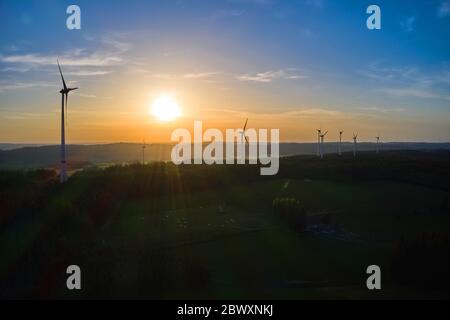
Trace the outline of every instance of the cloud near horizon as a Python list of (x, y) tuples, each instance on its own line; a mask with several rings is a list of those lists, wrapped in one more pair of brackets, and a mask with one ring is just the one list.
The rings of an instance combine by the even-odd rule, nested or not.
[(292, 69), (282, 69), (273, 71), (273, 70), (266, 71), (253, 74), (244, 74), (237, 76), (237, 79), (241, 81), (250, 81), (268, 83), (274, 80), (279, 79), (290, 80), (305, 79), (309, 77), (301, 74), (295, 73), (296, 69), (290, 68)]

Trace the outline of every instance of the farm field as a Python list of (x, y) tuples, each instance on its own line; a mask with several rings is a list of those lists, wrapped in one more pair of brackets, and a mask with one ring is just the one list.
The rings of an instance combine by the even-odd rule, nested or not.
[[(282, 158), (280, 177), (273, 178), (259, 177), (252, 168), (234, 169), (217, 166), (177, 167), (171, 164), (153, 163), (144, 166), (134, 164), (81, 170), (73, 174), (63, 187), (58, 184), (56, 174), (50, 170), (4, 171), (1, 176), (0, 262), (0, 294), (2, 298), (109, 298), (208, 299), (232, 298), (239, 299), (366, 299), (441, 298), (448, 297), (448, 291), (421, 283), (407, 283), (398, 273), (400, 262), (394, 258), (400, 256), (409, 263), (418, 257), (399, 254), (398, 247), (403, 239), (419, 239), (424, 236), (446, 237), (450, 234), (449, 191), (446, 186), (449, 162), (437, 155), (415, 153), (415, 161), (408, 161), (412, 153), (403, 152), (388, 155), (381, 162), (372, 155), (363, 155), (371, 161), (357, 163), (358, 171), (354, 171), (355, 159), (347, 158), (338, 161), (332, 158), (313, 163), (310, 156)], [(306, 227), (301, 230), (289, 224), (274, 212), (272, 205), (276, 198), (297, 199), (306, 213)], [(84, 290), (75, 293), (64, 290), (65, 268), (69, 264), (79, 264), (83, 271)], [(366, 289), (366, 267), (373, 264), (379, 265), (383, 273), (383, 291), (371, 292)], [(447, 252), (436, 251), (429, 262), (431, 270), (437, 264), (448, 265)], [(425, 268), (418, 277), (429, 283), (434, 279)], [(396, 179), (388, 179), (387, 174), (392, 169), (387, 162), (396, 167)], [(331, 173), (327, 179), (323, 169)], [(373, 177), (373, 167), (379, 172)]]

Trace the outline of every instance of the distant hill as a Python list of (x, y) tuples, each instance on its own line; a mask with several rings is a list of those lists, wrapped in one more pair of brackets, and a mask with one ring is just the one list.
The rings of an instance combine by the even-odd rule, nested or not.
[(46, 144), (27, 144), (9, 143), (0, 143), (0, 150), (11, 150), (20, 148), (24, 147), (33, 146), (42, 146)]
[[(82, 166), (89, 164), (137, 162), (142, 160), (142, 151), (141, 144), (129, 143), (115, 143), (111, 144), (85, 145), (67, 145), (67, 157), (69, 165)], [(14, 144), (1, 144), (11, 146), (6, 150), (0, 150), (0, 168), (24, 168), (47, 167), (57, 166), (59, 162), (59, 145), (35, 146), (30, 146), (15, 148), (11, 148)], [(379, 150), (419, 150), (423, 151), (432, 150), (450, 150), (450, 143), (410, 143), (394, 142), (394, 143), (382, 143)], [(317, 146), (315, 143), (280, 143), (280, 156), (315, 154)], [(171, 152), (173, 145), (169, 144), (150, 144), (146, 146), (145, 155), (145, 161), (169, 161)], [(324, 143), (324, 154), (337, 153), (337, 143)], [(363, 151), (375, 150), (375, 143), (358, 143), (358, 150)], [(352, 143), (342, 143), (343, 152), (348, 152), (352, 151)]]

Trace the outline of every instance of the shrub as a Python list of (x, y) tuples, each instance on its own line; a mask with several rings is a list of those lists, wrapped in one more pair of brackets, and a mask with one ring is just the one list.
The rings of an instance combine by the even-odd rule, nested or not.
[(272, 206), (274, 213), (279, 216), (279, 217), (297, 230), (301, 231), (305, 228), (306, 224), (306, 213), (303, 207), (301, 206), (300, 201), (294, 198), (277, 198), (273, 200)]

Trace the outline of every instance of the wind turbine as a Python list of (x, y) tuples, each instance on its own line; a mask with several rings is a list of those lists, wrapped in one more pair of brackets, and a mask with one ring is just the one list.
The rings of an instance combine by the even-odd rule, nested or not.
[(142, 151), (142, 163), (144, 166), (145, 162), (145, 153), (146, 145), (145, 140), (143, 140)]
[(247, 127), (248, 118), (247, 118), (244, 125), (243, 129), (240, 131), (241, 137), (241, 143), (245, 143), (243, 142), (244, 138), (245, 137), (245, 139), (248, 145), (249, 141), (248, 143), (248, 137), (246, 136), (245, 135), (246, 125)]
[(357, 140), (357, 137), (358, 135), (354, 133), (353, 136), (353, 142), (354, 140), (353, 149), (353, 154), (355, 158), (356, 156)]
[[(245, 134), (245, 130), (247, 127), (248, 117), (246, 120), (245, 118), (245, 123), (243, 128), (239, 132), (241, 136), (241, 141), (239, 146), (236, 146), (237, 148), (243, 148), (244, 154), (244, 164), (247, 160), (247, 153), (244, 142), (244, 137), (245, 139), (245, 141), (248, 145), (248, 138)], [(241, 150), (243, 149), (239, 149)]]
[(65, 121), (68, 121), (65, 118), (65, 112), (67, 113), (68, 96), (69, 92), (78, 89), (77, 87), (73, 88), (68, 88), (65, 82), (58, 60), (57, 59), (57, 63), (61, 77), (63, 85), (63, 87), (60, 91), (62, 99), (61, 112), (61, 165), (60, 182), (62, 183), (67, 180), (67, 167), (66, 160), (65, 139)]
[(317, 150), (316, 155), (319, 156), (320, 156), (321, 152), (321, 147), (320, 143), (321, 139), (320, 136), (321, 138), (321, 129), (316, 129), (318, 135)]
[(320, 135), (320, 145), (321, 143), (320, 152), (320, 156), (322, 160), (323, 158), (323, 148), (324, 138), (328, 132), (327, 130), (325, 133)]
[(380, 138), (379, 133), (376, 138), (377, 139), (376, 146), (376, 152), (378, 155), (379, 151), (379, 146)]
[(339, 132), (339, 137), (338, 150), (338, 154), (341, 155), (342, 153), (341, 145), (342, 143), (342, 134), (345, 132), (341, 130)]

